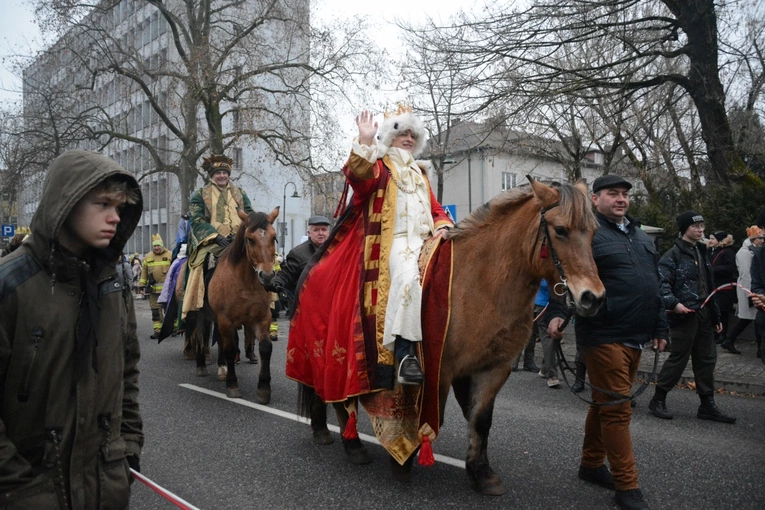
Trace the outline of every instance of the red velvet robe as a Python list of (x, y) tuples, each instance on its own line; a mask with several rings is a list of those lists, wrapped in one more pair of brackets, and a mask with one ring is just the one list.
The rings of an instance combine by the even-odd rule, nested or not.
[[(397, 190), (389, 171), (398, 179), (396, 170), (387, 158), (378, 159), (373, 165), (353, 152), (342, 170), (354, 192), (351, 206), (345, 213), (309, 266), (299, 290), (288, 342), (286, 374), (290, 378), (312, 387), (325, 402), (343, 401), (349, 397), (392, 388), (394, 376), (394, 357), (392, 352), (382, 347), (382, 341), (389, 284), (388, 258), (392, 239)], [(431, 212), (435, 227), (452, 224), (430, 188)]]

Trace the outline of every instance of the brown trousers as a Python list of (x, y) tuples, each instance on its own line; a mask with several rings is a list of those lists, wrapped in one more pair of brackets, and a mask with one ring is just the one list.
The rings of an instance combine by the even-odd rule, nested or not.
[[(581, 465), (587, 468), (596, 468), (604, 464), (607, 456), (617, 490), (627, 490), (639, 488), (638, 476), (629, 427), (631, 421), (632, 409), (629, 401), (616, 405), (598, 407), (591, 404), (586, 418), (585, 427), (585, 435), (582, 450)], [(635, 379), (642, 351), (619, 344), (605, 344), (597, 346), (580, 346), (581, 351), (592, 386), (627, 395), (631, 394), (632, 384)], [(592, 390), (592, 401), (598, 403), (606, 402), (617, 398)]]

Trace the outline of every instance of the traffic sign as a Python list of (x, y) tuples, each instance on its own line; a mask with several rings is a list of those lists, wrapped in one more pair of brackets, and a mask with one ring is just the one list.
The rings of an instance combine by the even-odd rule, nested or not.
[(15, 225), (5, 224), (3, 224), (0, 228), (1, 228), (0, 232), (0, 236), (5, 237), (13, 237), (15, 234)]
[(456, 204), (452, 204), (448, 205), (444, 205), (442, 206), (445, 211), (450, 218), (451, 218), (453, 222), (457, 223), (456, 210)]

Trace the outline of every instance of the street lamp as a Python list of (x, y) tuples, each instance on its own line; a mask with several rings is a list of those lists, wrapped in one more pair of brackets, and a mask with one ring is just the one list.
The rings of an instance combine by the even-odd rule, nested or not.
[(288, 185), (292, 184), (294, 188), (294, 191), (290, 198), (301, 198), (297, 191), (296, 183), (290, 181), (285, 184), (283, 192), (283, 209), (282, 211), (283, 215), (282, 230), (281, 234), (282, 256), (285, 257), (285, 247), (287, 224), (287, 218), (286, 199), (287, 197), (286, 192)]

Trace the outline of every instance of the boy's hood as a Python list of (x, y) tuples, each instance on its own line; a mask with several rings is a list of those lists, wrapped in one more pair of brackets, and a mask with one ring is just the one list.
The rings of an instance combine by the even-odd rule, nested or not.
[(111, 159), (96, 152), (81, 150), (72, 150), (64, 153), (55, 159), (49, 167), (38, 206), (30, 224), (31, 235), (28, 241), (36, 253), (41, 256), (57, 246), (57, 238), (66, 219), (76, 204), (92, 189), (107, 178), (116, 175), (122, 175), (130, 188), (134, 188), (140, 198), (136, 204), (126, 204), (120, 216), (115, 235), (106, 249), (96, 251), (97, 262), (106, 263), (117, 262), (127, 241), (139, 222), (142, 211), (142, 199), (137, 181), (132, 175)]

